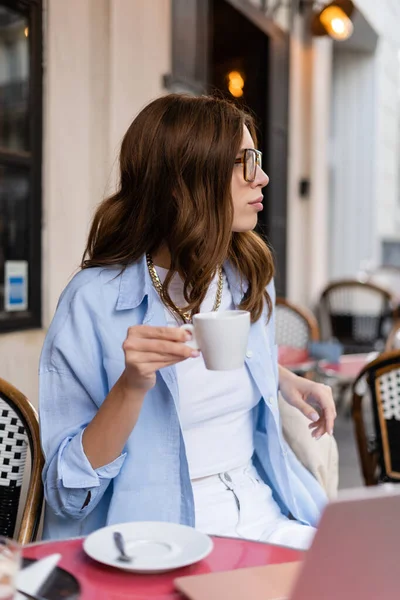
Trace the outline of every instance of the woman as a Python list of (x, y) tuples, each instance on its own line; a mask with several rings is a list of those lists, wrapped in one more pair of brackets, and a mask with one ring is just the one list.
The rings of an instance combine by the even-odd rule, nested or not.
[[(159, 520), (186, 523), (213, 534), (241, 536), (307, 548), (315, 525), (326, 497), (314, 478), (299, 463), (283, 442), (277, 402), (277, 390), (309, 417), (315, 438), (332, 431), (336, 410), (328, 387), (299, 378), (278, 366), (273, 325), (273, 262), (269, 249), (253, 231), (262, 205), (262, 188), (268, 184), (255, 143), (253, 119), (225, 100), (169, 95), (152, 102), (134, 120), (121, 143), (119, 191), (101, 204), (95, 215), (81, 269), (63, 292), (43, 349), (40, 370), (40, 410), (42, 439), (45, 456), (44, 483), (47, 502), (44, 535), (50, 538), (80, 536), (110, 523), (139, 520)], [(252, 324), (245, 367), (228, 373), (207, 371), (199, 353), (186, 346), (188, 333), (178, 327), (196, 312), (237, 308), (249, 310)]]

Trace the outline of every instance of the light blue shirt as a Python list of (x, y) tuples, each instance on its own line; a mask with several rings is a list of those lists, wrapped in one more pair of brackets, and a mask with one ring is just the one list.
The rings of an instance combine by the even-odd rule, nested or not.
[[(158, 371), (156, 386), (146, 394), (139, 418), (125, 446), (123, 454), (107, 465), (93, 470), (83, 450), (82, 433), (123, 371), (124, 357), (122, 346), (130, 326), (141, 324), (166, 326), (165, 311), (152, 285), (144, 257), (120, 273), (120, 268), (94, 268), (83, 270), (76, 275), (64, 291), (46, 338), (40, 362), (40, 416), (42, 444), (46, 460), (43, 475), (46, 503), (44, 537), (54, 539), (85, 535), (102, 526), (122, 522), (145, 520), (169, 521), (195, 526), (194, 503), (183, 438), (178, 416), (179, 398), (175, 366), (167, 367)], [(261, 400), (254, 410), (254, 462), (262, 478), (272, 489), (282, 511), (307, 524), (315, 525), (326, 499), (324, 492), (312, 475), (301, 465), (283, 440), (277, 401), (278, 373), (273, 317), (267, 322), (266, 308), (260, 319), (251, 326), (246, 363), (249, 372), (260, 393)], [(224, 267), (235, 307), (240, 304), (246, 289), (235, 270), (227, 262)], [(274, 303), (276, 297), (272, 282), (267, 289)]]

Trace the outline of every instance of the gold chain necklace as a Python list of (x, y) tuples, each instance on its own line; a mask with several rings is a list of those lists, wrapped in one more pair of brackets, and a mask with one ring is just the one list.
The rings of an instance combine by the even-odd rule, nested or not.
[[(146, 259), (149, 272), (153, 285), (160, 297), (160, 298), (170, 312), (176, 317), (180, 317), (184, 323), (190, 323), (192, 320), (192, 316), (190, 312), (185, 311), (174, 305), (173, 308), (165, 302), (163, 286), (155, 268), (151, 255), (146, 253)], [(218, 266), (218, 280), (216, 296), (213, 308), (212, 309), (213, 312), (218, 310), (221, 304), (223, 287), (223, 275), (222, 268)]]

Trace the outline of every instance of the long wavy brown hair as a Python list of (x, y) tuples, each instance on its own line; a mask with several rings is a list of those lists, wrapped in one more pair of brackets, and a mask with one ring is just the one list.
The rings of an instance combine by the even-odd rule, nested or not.
[(241, 145), (244, 124), (256, 140), (254, 121), (251, 116), (226, 100), (212, 97), (195, 97), (178, 94), (171, 94), (157, 99), (144, 108), (134, 120), (123, 138), (119, 160), (120, 180), (117, 192), (101, 203), (95, 214), (82, 261), (82, 268), (100, 266), (119, 265), (123, 268), (141, 258), (145, 254), (155, 252), (165, 244), (171, 255), (170, 269), (164, 283), (164, 300), (168, 305), (173, 306), (168, 290), (174, 272), (179, 272), (184, 282), (184, 295), (188, 312), (197, 313), (218, 266), (229, 260), (250, 286), (239, 308), (250, 311), (253, 322), (260, 318), (265, 300), (270, 314), (273, 306), (265, 288), (274, 274), (272, 253), (265, 243), (254, 231), (232, 233), (233, 211), (231, 184), (234, 162)]

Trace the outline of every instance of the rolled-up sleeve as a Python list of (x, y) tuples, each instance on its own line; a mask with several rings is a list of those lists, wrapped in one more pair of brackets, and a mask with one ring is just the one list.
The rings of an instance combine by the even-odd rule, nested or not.
[(82, 444), (82, 432), (74, 437), (65, 439), (60, 447), (58, 455), (57, 467), (60, 478), (66, 488), (91, 488), (100, 487), (102, 479), (106, 480), (114, 478), (119, 472), (126, 455), (125, 453), (120, 456), (110, 463), (95, 470), (93, 469), (84, 452)]
[[(55, 514), (82, 520), (97, 505), (111, 481), (121, 470), (126, 454), (122, 454), (112, 462), (97, 469), (93, 469), (84, 451), (82, 444), (82, 437), (85, 427), (96, 414), (96, 407), (83, 391), (72, 378), (55, 372), (41, 372), (41, 393), (42, 403), (40, 415), (42, 444), (46, 461), (43, 473), (43, 479), (46, 501)], [(58, 393), (50, 394), (51, 401), (46, 402), (46, 390), (58, 390)]]
[(60, 301), (55, 317), (47, 335), (41, 358), (39, 375), (40, 393), (39, 405), (41, 438), (45, 461), (43, 479), (46, 502), (56, 515), (76, 519), (83, 519), (92, 511), (101, 499), (111, 480), (119, 474), (125, 459), (123, 453), (112, 462), (94, 470), (83, 450), (82, 436), (86, 427), (94, 417), (108, 392), (107, 378), (104, 373), (99, 329), (101, 325), (97, 323), (86, 297), (74, 294), (71, 298), (66, 294)]

